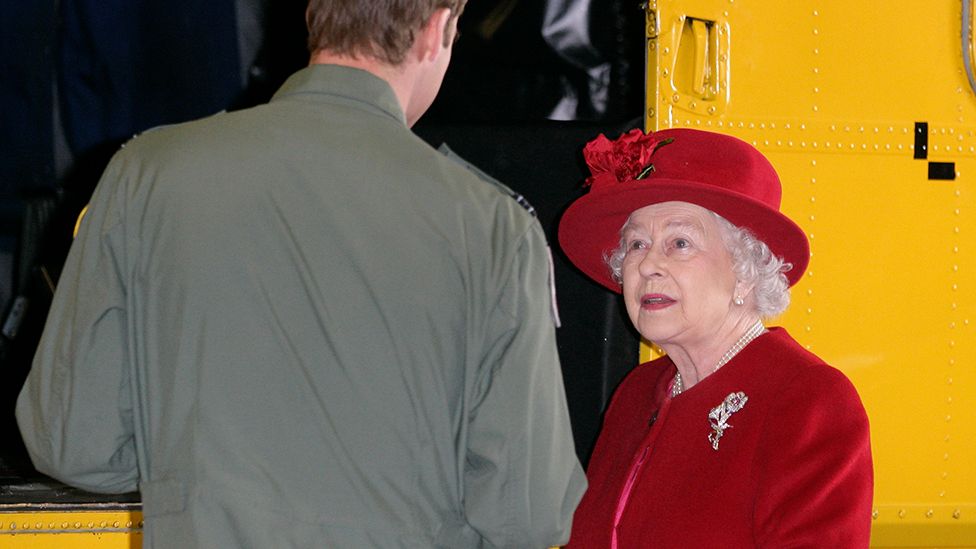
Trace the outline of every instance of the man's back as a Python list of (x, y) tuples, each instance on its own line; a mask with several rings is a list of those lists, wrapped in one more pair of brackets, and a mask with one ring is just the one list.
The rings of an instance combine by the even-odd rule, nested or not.
[[(79, 429), (24, 435), (36, 461), (49, 453), (48, 471), (75, 484), (109, 492), (139, 487), (144, 498), (147, 546), (156, 541), (171, 546), (270, 546), (417, 547), (497, 545), (541, 543), (565, 531), (582, 488), (570, 436), (549, 311), (540, 228), (515, 202), (424, 144), (407, 129), (392, 91), (383, 81), (361, 70), (315, 65), (293, 76), (269, 105), (150, 132), (132, 141), (111, 163), (92, 202), (88, 219), (65, 269), (74, 275), (55, 304), (35, 365), (47, 363), (56, 378), (64, 355), (76, 356), (70, 376), (97, 376), (68, 383), (75, 414), (63, 422), (100, 420), (97, 433), (79, 437)], [(39, 424), (55, 405), (41, 391), (19, 405), (20, 422)], [(93, 285), (101, 287), (98, 299), (77, 299)]]

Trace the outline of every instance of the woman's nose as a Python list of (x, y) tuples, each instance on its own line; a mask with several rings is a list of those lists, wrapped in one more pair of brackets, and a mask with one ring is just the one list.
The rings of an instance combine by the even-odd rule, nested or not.
[(651, 246), (646, 252), (638, 265), (640, 276), (647, 277), (663, 276), (664, 267), (664, 263), (666, 259), (656, 246)]

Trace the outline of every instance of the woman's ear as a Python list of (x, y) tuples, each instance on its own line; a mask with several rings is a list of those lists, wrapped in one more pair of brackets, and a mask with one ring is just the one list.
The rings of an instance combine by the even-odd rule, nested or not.
[(741, 304), (738, 300), (746, 300), (753, 290), (755, 285), (751, 283), (746, 283), (741, 281), (737, 281), (735, 287), (734, 292), (733, 299), (736, 304)]

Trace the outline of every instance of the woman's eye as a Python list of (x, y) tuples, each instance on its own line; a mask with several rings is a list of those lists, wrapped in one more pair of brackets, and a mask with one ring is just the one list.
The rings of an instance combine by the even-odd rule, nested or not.
[(690, 243), (687, 239), (679, 238), (673, 241), (673, 246), (677, 249), (684, 249), (690, 247)]
[(638, 240), (633, 240), (635, 241), (630, 242), (628, 246), (628, 249), (633, 250), (639, 250), (644, 248), (646, 244), (642, 241)]

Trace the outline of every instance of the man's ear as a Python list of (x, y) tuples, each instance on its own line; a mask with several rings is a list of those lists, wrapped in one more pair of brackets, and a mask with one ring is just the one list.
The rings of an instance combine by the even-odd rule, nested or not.
[(454, 32), (454, 28), (449, 28), (452, 18), (452, 11), (447, 8), (438, 8), (430, 17), (420, 30), (415, 40), (415, 51), (419, 61), (434, 61), (444, 48), (448, 32)]

